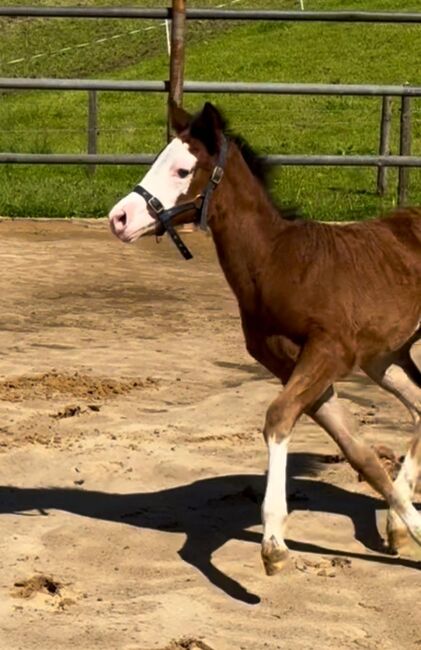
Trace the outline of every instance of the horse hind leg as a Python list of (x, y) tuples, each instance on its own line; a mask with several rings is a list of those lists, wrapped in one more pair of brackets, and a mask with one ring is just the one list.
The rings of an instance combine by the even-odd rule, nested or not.
[[(393, 394), (406, 406), (414, 421), (416, 429), (398, 475), (394, 483), (395, 488), (406, 502), (411, 502), (414, 496), (421, 466), (421, 372), (410, 357), (409, 348), (405, 348), (388, 357), (387, 361), (379, 362), (364, 368), (365, 372), (384, 389)], [(389, 546), (392, 551), (404, 554), (419, 555), (419, 549), (413, 549), (410, 540), (407, 529), (398, 513), (392, 506), (388, 511), (387, 524), (387, 531)]]
[[(396, 519), (399, 523), (399, 530), (405, 533), (408, 540), (407, 530), (416, 543), (421, 546), (421, 517), (402, 488), (399, 482), (392, 482), (374, 450), (370, 447), (360, 438), (354, 435), (349, 426), (344, 407), (334, 394), (326, 401), (318, 406), (309, 413), (316, 423), (323, 427), (326, 431), (338, 445), (351, 465), (356, 471), (364, 476), (368, 483), (382, 495), (388, 503), (391, 511), (396, 514)], [(408, 462), (406, 467), (413, 469), (413, 465)]]
[[(421, 424), (417, 424), (417, 430), (406, 454), (400, 470), (395, 482), (395, 486), (404, 497), (410, 501), (414, 498), (416, 487), (421, 465)], [(388, 513), (387, 522), (387, 531), (389, 547), (394, 552), (404, 555), (409, 555), (421, 560), (421, 553), (419, 549), (413, 547), (407, 530), (399, 516), (393, 508), (390, 508)]]

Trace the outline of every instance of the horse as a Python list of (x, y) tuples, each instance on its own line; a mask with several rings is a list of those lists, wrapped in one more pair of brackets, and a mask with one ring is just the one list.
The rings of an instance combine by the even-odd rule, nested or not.
[[(412, 538), (421, 547), (421, 515), (412, 503), (421, 464), (421, 373), (410, 354), (411, 347), (421, 338), (421, 208), (400, 208), (380, 218), (347, 224), (333, 224), (293, 217), (274, 201), (263, 163), (244, 139), (230, 131), (220, 111), (208, 101), (195, 116), (174, 104), (169, 107), (175, 136), (161, 152), (139, 185), (112, 208), (109, 214), (110, 229), (122, 242), (133, 242), (144, 235), (168, 233), (185, 259), (192, 256), (176, 229), (180, 224), (199, 223), (202, 229), (210, 229), (221, 268), (237, 300), (246, 347), (250, 355), (278, 378), (284, 386), (267, 409), (263, 432), (268, 451), (268, 469), (262, 509), (263, 533), (261, 553), (267, 576), (280, 572), (288, 560), (288, 549), (284, 538), (287, 515), (286, 470), (288, 447), (294, 425), (302, 413), (306, 413), (331, 436), (353, 468), (388, 502), (386, 533), (390, 550), (399, 554)], [(409, 410), (416, 429), (396, 479), (392, 481), (372, 447), (358, 436), (343, 403), (338, 399), (334, 384), (358, 368), (385, 390), (396, 396)]]

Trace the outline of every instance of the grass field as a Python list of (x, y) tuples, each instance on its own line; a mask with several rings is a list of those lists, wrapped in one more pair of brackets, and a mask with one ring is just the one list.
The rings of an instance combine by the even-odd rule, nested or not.
[[(220, 80), (352, 83), (420, 84), (421, 26), (305, 23), (241, 23), (191, 21), (188, 25), (186, 80)], [(132, 79), (166, 79), (169, 71), (164, 26), (154, 21), (111, 20), (5, 19), (0, 21), (3, 37), (0, 41), (0, 75)], [(380, 98), (293, 97), (230, 95), (185, 95), (185, 106), (195, 111), (206, 97), (224, 109), (234, 129), (240, 132), (262, 153), (376, 154), (378, 149)], [(0, 167), (0, 214), (12, 216), (100, 216), (143, 175), (145, 169), (121, 166), (99, 167), (92, 177), (84, 166), (36, 166), (4, 165)], [(83, 92), (3, 92), (0, 104), (0, 151), (68, 153), (86, 152), (87, 95)], [(298, 205), (307, 216), (328, 219), (365, 218), (395, 205), (396, 171), (390, 170), (390, 193), (382, 202), (376, 195), (375, 169), (301, 168), (278, 168), (273, 179), (277, 198), (284, 203)], [(99, 94), (99, 146), (102, 153), (156, 152), (164, 144), (166, 128), (166, 98), (160, 94), (145, 94), (104, 92)], [(348, 1), (346, 9), (402, 10), (399, 0), (377, 0), (375, 8), (371, 1)], [(421, 154), (420, 102), (413, 100), (413, 154)], [(421, 202), (421, 172), (411, 171), (410, 202)], [(343, 1), (306, 2), (306, 9), (344, 9)], [(393, 117), (393, 153), (398, 152), (399, 100), (395, 99)], [(297, 8), (298, 2), (263, 0), (258, 8)], [(84, 5), (114, 6), (131, 4), (121, 1), (95, 2), (91, 0)], [(188, 6), (215, 6), (220, 3), (203, 0), (188, 2)], [(421, 10), (418, 1), (405, 6), (406, 11)], [(257, 3), (240, 1), (234, 7), (247, 8)], [(157, 2), (142, 0), (138, 6), (157, 6)], [(2, 5), (28, 4), (9, 0)], [(70, 4), (63, 0), (55, 4)]]

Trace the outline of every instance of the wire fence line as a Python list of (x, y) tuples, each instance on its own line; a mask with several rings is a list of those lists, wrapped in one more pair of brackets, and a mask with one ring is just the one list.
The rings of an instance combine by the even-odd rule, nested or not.
[(116, 40), (120, 38), (136, 35), (140, 33), (156, 29), (163, 25), (165, 27), (165, 22), (155, 25), (139, 29), (132, 30), (103, 37), (87, 42), (82, 42), (75, 45), (62, 48), (58, 50), (39, 52), (28, 57), (20, 57), (7, 61), (5, 65), (16, 65), (21, 63), (39, 60), (39, 59), (57, 56), (63, 54), (67, 54), (70, 52), (84, 48), (90, 47), (101, 44), (102, 45), (110, 41)]
[[(39, 52), (33, 54), (28, 57), (21, 57), (10, 60), (5, 63), (5, 65), (16, 65), (25, 62), (39, 60), (37, 59), (57, 56), (63, 54), (68, 54), (83, 48), (90, 47), (97, 45), (102, 45), (114, 40), (129, 36), (133, 36), (143, 32), (159, 29), (163, 27), (167, 32), (168, 20), (162, 20), (158, 24), (140, 28), (105, 36), (86, 42), (77, 43), (77, 44), (56, 50), (51, 51)], [(228, 2), (219, 4), (215, 9), (222, 9), (225, 7), (239, 4), (243, 0), (231, 0)]]
[[(0, 133), (7, 134), (19, 134), (23, 135), (27, 133), (34, 134), (46, 134), (50, 133), (71, 134), (78, 134), (85, 137), (86, 131), (86, 127), (70, 128), (41, 126), (36, 128), (17, 128), (13, 129), (5, 128), (0, 128)], [(150, 130), (146, 127), (124, 126), (117, 128), (100, 127), (101, 135), (114, 134), (120, 135), (123, 134), (146, 134)], [(329, 119), (322, 127), (329, 128), (332, 126), (348, 126), (349, 120), (343, 120)], [(289, 119), (289, 126), (313, 129), (313, 126), (304, 121)], [(358, 120), (360, 125), (373, 125), (375, 118), (362, 120), (358, 114)], [(268, 123), (267, 120), (256, 120), (254, 124), (260, 124), (266, 128)], [(412, 125), (421, 124), (421, 118), (412, 121)], [(283, 113), (287, 114), (287, 111), (278, 111), (278, 117)], [(326, 108), (325, 114), (329, 114)]]

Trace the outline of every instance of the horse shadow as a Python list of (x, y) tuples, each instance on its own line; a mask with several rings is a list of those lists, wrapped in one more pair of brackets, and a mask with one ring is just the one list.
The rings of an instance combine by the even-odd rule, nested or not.
[[(186, 540), (179, 552), (181, 558), (201, 572), (210, 582), (233, 598), (251, 604), (260, 602), (259, 596), (248, 591), (238, 582), (218, 569), (212, 562), (212, 554), (230, 540), (235, 539), (259, 543), (261, 535), (247, 529), (260, 524), (260, 506), (264, 492), (265, 477), (261, 475), (236, 474), (203, 479), (187, 484), (157, 491), (128, 494), (115, 494), (74, 488), (26, 488), (0, 487), (0, 515), (36, 510), (42, 515), (48, 515), (48, 510), (57, 509), (96, 519), (121, 522), (141, 528), (185, 533)], [(320, 457), (314, 454), (290, 453), (288, 467), (288, 511), (301, 510), (317, 511), (348, 516), (354, 524), (356, 539), (372, 550), (382, 551), (383, 543), (376, 527), (376, 510), (386, 507), (383, 501), (363, 494), (351, 493), (341, 488), (316, 479), (321, 467)], [(287, 540), (289, 548), (296, 551), (359, 558), (373, 562), (419, 567), (417, 562), (380, 554), (376, 555), (329, 549), (310, 543)], [(302, 478), (303, 473), (310, 478)]]

